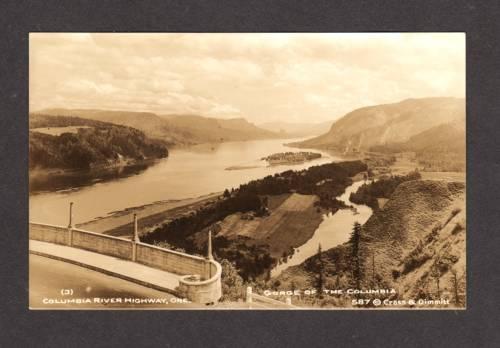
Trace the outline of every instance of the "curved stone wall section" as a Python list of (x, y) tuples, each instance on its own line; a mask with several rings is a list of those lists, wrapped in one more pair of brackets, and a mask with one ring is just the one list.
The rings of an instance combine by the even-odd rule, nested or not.
[(221, 274), (222, 272), (220, 264), (216, 261), (204, 259), (204, 258), (157, 247), (142, 243), (137, 243), (137, 255), (136, 262), (162, 269), (169, 272), (184, 275), (179, 281), (179, 293), (195, 303), (216, 303), (221, 297)]
[(208, 304), (215, 303), (222, 297), (221, 284), (221, 276), (222, 270), (221, 265), (217, 262), (211, 260), (207, 262), (208, 266), (209, 272), (213, 274), (208, 280), (202, 280), (196, 276), (185, 276), (180, 279), (179, 292), (192, 301), (198, 303), (203, 303)]
[(31, 239), (48, 242), (56, 244), (69, 245), (69, 234), (68, 229), (64, 227), (44, 224), (34, 223), (29, 223), (29, 238)]

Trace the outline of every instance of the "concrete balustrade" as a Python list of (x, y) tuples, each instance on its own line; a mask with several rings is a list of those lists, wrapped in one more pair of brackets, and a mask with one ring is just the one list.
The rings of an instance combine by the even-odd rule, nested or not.
[(135, 239), (131, 240), (73, 228), (71, 223), (66, 227), (30, 222), (29, 227), (29, 239), (64, 245), (87, 250), (143, 264), (147, 266), (184, 276), (179, 281), (179, 289), (171, 289), (180, 293), (190, 300), (197, 303), (215, 303), (221, 298), (221, 265), (214, 260), (162, 248), (139, 242), (137, 234)]
[(68, 228), (59, 226), (45, 224), (35, 223), (29, 223), (29, 235), (30, 239), (44, 241), (56, 244), (69, 245), (69, 237)]
[(112, 236), (109, 236), (84, 230), (74, 229), (72, 231), (72, 247), (79, 248), (95, 252), (124, 259), (132, 259), (132, 255), (133, 243), (129, 240)]
[(172, 250), (166, 249), (143, 243), (137, 243), (137, 262), (146, 265), (164, 270), (168, 272), (184, 275), (199, 275), (202, 279), (206, 279), (208, 275), (207, 264), (208, 266), (208, 261), (204, 258), (183, 253)]

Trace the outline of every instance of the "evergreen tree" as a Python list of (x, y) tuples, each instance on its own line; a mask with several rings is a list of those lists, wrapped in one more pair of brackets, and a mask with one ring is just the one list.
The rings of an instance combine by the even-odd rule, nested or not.
[(360, 282), (361, 274), (360, 270), (359, 253), (359, 243), (361, 235), (361, 231), (362, 227), (358, 222), (354, 222), (353, 230), (351, 234), (350, 241), (352, 252), (352, 258), (353, 278), (356, 283), (356, 286), (359, 290), (360, 286)]
[(231, 262), (224, 258), (220, 263), (222, 268), (221, 281), (222, 279), (222, 296), (221, 301), (237, 301), (243, 298), (242, 293), (243, 295), (244, 284), (243, 280), (235, 267)]
[(316, 288), (317, 294), (320, 297), (322, 294), (325, 281), (325, 265), (322, 254), (321, 244), (318, 245), (318, 250), (316, 260), (316, 266), (317, 272), (315, 288)]

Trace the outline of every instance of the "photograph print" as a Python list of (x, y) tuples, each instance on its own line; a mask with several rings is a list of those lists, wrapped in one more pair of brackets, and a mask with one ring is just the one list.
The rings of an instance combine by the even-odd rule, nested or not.
[(466, 308), (466, 248), (465, 33), (29, 33), (29, 308), (35, 310), (78, 309), (329, 310), (453, 310)]

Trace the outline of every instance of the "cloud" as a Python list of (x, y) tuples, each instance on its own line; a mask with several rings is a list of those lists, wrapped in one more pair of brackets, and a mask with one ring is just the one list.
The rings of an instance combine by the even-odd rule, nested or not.
[(66, 107), (119, 109), (165, 113), (195, 113), (217, 117), (245, 117), (256, 123), (272, 120), (312, 121), (316, 122), (334, 119), (356, 108), (372, 104), (395, 102), (409, 97), (450, 96), (465, 97), (465, 35), (460, 33), (418, 34), (159, 34), (78, 34), (34, 33), (30, 36), (30, 109), (35, 110), (50, 107)]
[(216, 117), (225, 116), (237, 116), (241, 115), (241, 111), (233, 106), (229, 105), (214, 104), (212, 108), (208, 113), (208, 114)]

